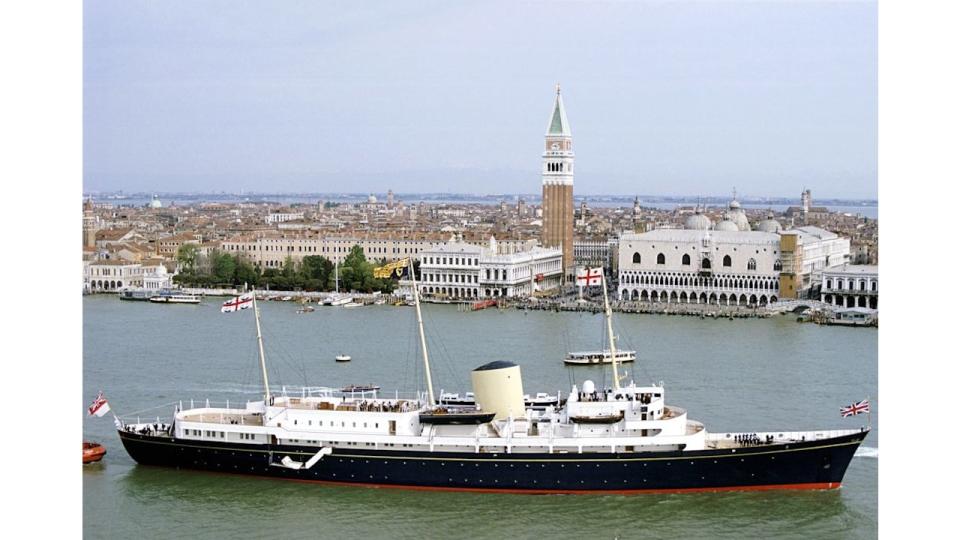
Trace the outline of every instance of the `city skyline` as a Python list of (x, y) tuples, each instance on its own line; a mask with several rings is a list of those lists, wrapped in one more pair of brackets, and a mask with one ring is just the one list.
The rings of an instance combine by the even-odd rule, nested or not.
[(504, 4), (502, 12), (463, 4), (425, 4), (417, 11), (386, 7), (271, 5), (269, 10), (242, 3), (226, 14), (208, 5), (159, 10), (144, 3), (85, 4), (84, 65), (84, 189), (88, 191), (192, 191), (357, 192), (534, 193), (539, 185), (540, 147), (555, 83), (561, 83), (578, 148), (577, 194), (623, 196), (645, 193), (678, 196), (716, 195), (735, 188), (745, 196), (794, 197), (806, 186), (820, 198), (877, 198), (876, 4), (871, 2), (832, 4), (670, 4), (570, 3), (545, 11), (542, 3)]

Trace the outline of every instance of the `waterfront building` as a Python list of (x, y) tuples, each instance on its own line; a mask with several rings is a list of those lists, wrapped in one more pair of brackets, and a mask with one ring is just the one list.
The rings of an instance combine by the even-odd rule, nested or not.
[[(305, 256), (320, 255), (334, 262), (342, 262), (356, 244), (360, 246), (367, 260), (374, 261), (384, 260), (391, 261), (409, 257), (419, 261), (424, 251), (445, 243), (451, 234), (431, 233), (403, 233), (332, 234), (307, 231), (265, 231), (259, 234), (235, 236), (221, 242), (220, 249), (228, 253), (239, 256), (261, 268), (282, 268), (288, 258), (295, 263), (300, 263)], [(511, 250), (530, 241), (512, 239), (499, 242), (501, 248)], [(477, 237), (465, 242), (480, 246), (485, 242)]]
[(629, 233), (621, 235), (619, 244), (619, 296), (621, 300), (679, 303), (705, 303), (725, 305), (766, 305), (779, 299), (780, 247), (778, 234), (749, 231), (716, 231), (693, 229), (659, 229), (643, 233)]
[(572, 149), (572, 136), (564, 107), (558, 84), (554, 106), (545, 137), (545, 149), (542, 155), (542, 245), (547, 248), (560, 248), (563, 253), (563, 270), (569, 273), (574, 261), (573, 244), (574, 214), (573, 193), (574, 167), (574, 153)]
[(802, 298), (819, 282), (824, 267), (849, 260), (849, 240), (817, 227), (807, 227), (779, 232), (727, 230), (705, 228), (709, 219), (698, 212), (688, 218), (686, 229), (658, 229), (643, 233), (625, 233), (620, 236), (618, 251), (618, 295), (621, 300), (640, 301), (720, 304), (725, 305), (765, 305), (783, 298)]
[(112, 292), (125, 288), (143, 287), (142, 271), (141, 263), (135, 263), (119, 260), (100, 260), (92, 262), (84, 266), (84, 288), (89, 291), (96, 292), (101, 292), (105, 291)]
[(543, 248), (536, 245), (535, 241), (528, 241), (522, 245), (501, 245), (492, 236), (486, 246), (466, 243), (455, 238), (422, 253), (420, 269), (421, 279), (418, 285), (422, 294), (426, 297), (457, 299), (477, 299), (527, 296), (556, 289), (560, 286), (563, 269), (562, 264), (562, 253), (560, 249)]
[(824, 269), (821, 278), (820, 301), (840, 307), (851, 308), (856, 307), (861, 308), (878, 309), (878, 265), (861, 265), (843, 264)]
[(156, 259), (142, 261), (141, 266), (142, 288), (150, 290), (160, 290), (174, 288), (173, 278), (174, 274), (169, 272), (162, 260)]
[(850, 240), (830, 231), (814, 226), (805, 226), (780, 232), (783, 269), (781, 276), (782, 298), (802, 298), (814, 287), (820, 284), (823, 268), (850, 262)]

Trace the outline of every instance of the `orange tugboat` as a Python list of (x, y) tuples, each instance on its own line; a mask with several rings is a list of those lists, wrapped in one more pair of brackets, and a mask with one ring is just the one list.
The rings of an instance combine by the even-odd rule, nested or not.
[(89, 442), (83, 441), (83, 463), (85, 464), (98, 462), (102, 459), (106, 452), (106, 450), (101, 444)]

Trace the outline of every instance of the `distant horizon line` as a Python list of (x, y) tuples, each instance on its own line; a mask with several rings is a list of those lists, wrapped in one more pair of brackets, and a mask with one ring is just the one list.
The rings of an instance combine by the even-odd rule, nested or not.
[[(83, 192), (83, 197), (107, 197), (119, 200), (148, 197), (201, 197), (206, 196), (246, 198), (251, 197), (287, 197), (329, 199), (333, 198), (356, 199), (373, 196), (386, 196), (388, 191), (336, 192), (281, 191), (165, 191), (88, 190)], [(732, 194), (722, 195), (688, 195), (622, 194), (595, 193), (589, 194), (574, 195), (574, 199), (584, 200), (597, 199), (620, 200), (632, 202), (633, 198), (639, 198), (641, 202), (659, 200), (666, 202), (725, 201), (732, 201)], [(438, 191), (432, 192), (412, 192), (393, 192), (394, 196), (400, 198), (413, 196), (435, 198), (440, 197), (494, 199), (505, 199), (528, 198), (539, 201), (541, 194), (535, 193), (483, 193)], [(754, 202), (799, 201), (801, 197), (775, 196), (738, 196), (737, 200), (741, 202)], [(878, 204), (878, 199), (869, 197), (821, 197), (814, 199), (822, 201)]]

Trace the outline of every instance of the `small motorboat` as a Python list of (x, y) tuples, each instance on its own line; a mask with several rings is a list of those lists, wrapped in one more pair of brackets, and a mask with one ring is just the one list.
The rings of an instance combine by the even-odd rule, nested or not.
[(299, 314), (315, 312), (315, 308), (311, 306), (305, 305), (301, 307), (295, 311)]
[(83, 444), (83, 463), (85, 464), (98, 462), (102, 459), (106, 452), (106, 450), (101, 444), (84, 441)]
[(351, 356), (344, 354), (340, 354), (335, 357), (336, 362), (347, 362), (351, 361)]

